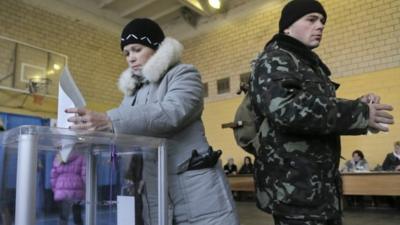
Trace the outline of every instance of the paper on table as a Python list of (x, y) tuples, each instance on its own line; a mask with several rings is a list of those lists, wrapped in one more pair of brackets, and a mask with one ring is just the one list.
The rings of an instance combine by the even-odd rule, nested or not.
[[(65, 113), (65, 109), (70, 108), (81, 108), (86, 106), (86, 103), (83, 97), (74, 81), (70, 72), (67, 66), (65, 66), (63, 71), (60, 77), (59, 87), (58, 102), (57, 125), (57, 127), (62, 128), (68, 128), (72, 123), (67, 121), (71, 114)], [(61, 144), (62, 149), (60, 150), (60, 154), (62, 161), (67, 162), (69, 156), (73, 148), (74, 144), (70, 141), (62, 141)]]

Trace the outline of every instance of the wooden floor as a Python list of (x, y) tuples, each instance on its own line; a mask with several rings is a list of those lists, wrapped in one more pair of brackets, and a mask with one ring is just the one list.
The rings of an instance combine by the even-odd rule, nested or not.
[[(346, 195), (374, 195), (378, 196), (391, 195), (396, 195), (400, 196), (400, 173), (390, 172), (371, 172), (367, 173), (356, 173), (342, 174), (344, 193)], [(398, 209), (387, 207), (373, 207), (367, 206), (362, 208), (355, 208), (345, 207), (344, 212), (343, 225), (400, 225), (400, 210)], [(237, 207), (241, 225), (274, 225), (272, 216), (257, 209), (256, 204), (251, 198), (241, 197), (242, 201), (237, 201)], [(232, 191), (239, 192), (252, 193), (254, 190), (254, 183), (252, 175), (237, 175), (235, 176), (229, 176), (228, 178)], [(388, 197), (379, 197), (383, 199)]]
[[(382, 209), (364, 208), (362, 209), (345, 209), (343, 221), (343, 225), (400, 225), (400, 210), (392, 209)], [(274, 225), (272, 217), (256, 208), (255, 202), (242, 202), (236, 202), (237, 207), (241, 225)]]

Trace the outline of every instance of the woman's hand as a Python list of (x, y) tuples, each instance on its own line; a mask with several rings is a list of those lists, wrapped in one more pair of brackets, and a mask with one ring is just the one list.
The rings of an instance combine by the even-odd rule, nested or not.
[(75, 115), (68, 118), (68, 121), (73, 123), (74, 124), (70, 126), (70, 129), (80, 129), (84, 130), (101, 131), (112, 131), (112, 123), (110, 119), (108, 117), (106, 113), (95, 112), (85, 108), (70, 108), (65, 110), (66, 113), (74, 113)]

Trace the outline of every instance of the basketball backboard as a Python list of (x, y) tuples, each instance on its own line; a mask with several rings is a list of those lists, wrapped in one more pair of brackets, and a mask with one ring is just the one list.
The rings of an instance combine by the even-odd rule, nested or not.
[(0, 36), (0, 108), (7, 110), (11, 108), (23, 109), (35, 112), (55, 113), (58, 93), (58, 86), (60, 75), (64, 67), (67, 63), (67, 56), (53, 51), (41, 48), (25, 43)]
[(21, 42), (0, 36), (0, 63), (0, 89), (29, 94), (34, 93), (56, 98), (58, 91), (58, 86), (59, 78), (64, 66), (67, 64), (67, 56), (50, 50), (40, 48)]

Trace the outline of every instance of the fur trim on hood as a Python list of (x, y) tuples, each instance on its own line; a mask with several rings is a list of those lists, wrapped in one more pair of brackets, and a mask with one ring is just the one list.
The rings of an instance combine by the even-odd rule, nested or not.
[[(169, 68), (179, 62), (183, 51), (183, 47), (181, 43), (175, 39), (168, 37), (166, 37), (161, 44), (155, 53), (148, 61), (144, 66), (142, 70), (143, 77), (145, 81), (150, 82), (158, 82), (165, 74)], [(127, 68), (121, 75), (118, 82), (118, 86), (120, 90), (127, 96), (132, 95), (136, 87), (141, 84), (139, 82), (138, 76), (134, 76), (131, 68)]]

